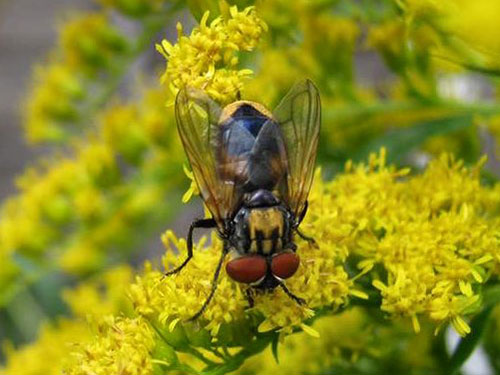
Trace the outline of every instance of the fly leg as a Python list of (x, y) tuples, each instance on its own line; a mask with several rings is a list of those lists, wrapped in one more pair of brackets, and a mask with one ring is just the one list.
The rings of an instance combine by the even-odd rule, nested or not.
[(218, 280), (224, 259), (228, 252), (228, 247), (224, 243), (224, 247), (216, 269), (213, 278), (212, 283), (211, 290), (209, 295), (198, 312), (188, 319), (188, 321), (194, 321), (201, 316), (201, 315), (205, 310), (211, 301), (214, 295), (218, 285)]
[(295, 230), (300, 237), (308, 242), (313, 246), (317, 248), (318, 248), (318, 246), (316, 242), (313, 238), (302, 233), (298, 228), (298, 227), (304, 218), (307, 212), (308, 208), (308, 201), (306, 201), (303, 209), (299, 216), (299, 217), (296, 223)]
[(296, 228), (296, 232), (299, 236), (300, 237), (308, 242), (309, 242), (309, 244), (317, 248), (318, 248), (318, 246), (314, 238), (306, 235), (301, 232), (298, 228)]
[(300, 305), (304, 305), (305, 304), (305, 300), (295, 295), (286, 287), (284, 283), (280, 283), (279, 285), (290, 298)]
[(249, 309), (254, 307), (254, 303), (253, 292), (251, 288), (247, 288), (249, 289), (246, 289), (246, 295), (249, 306), (248, 307)]
[(297, 221), (297, 226), (302, 222), (307, 212), (308, 208), (308, 202), (306, 199), (306, 201)]
[(187, 264), (193, 256), (193, 232), (195, 228), (216, 228), (216, 221), (212, 218), (210, 219), (198, 219), (192, 222), (189, 229), (187, 239), (187, 258), (177, 267), (172, 270), (166, 272), (163, 277), (169, 276), (177, 273), (181, 271)]

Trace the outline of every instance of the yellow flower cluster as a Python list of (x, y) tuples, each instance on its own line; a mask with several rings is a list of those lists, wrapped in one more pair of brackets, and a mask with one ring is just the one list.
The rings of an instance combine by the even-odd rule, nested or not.
[[(195, 373), (203, 368), (237, 369), (245, 359), (262, 351), (273, 341), (301, 330), (310, 336), (326, 335), (315, 342), (302, 335), (285, 344), (285, 358), (308, 372), (314, 372), (350, 358), (354, 362), (358, 356), (371, 357), (374, 361), (385, 352), (397, 349), (375, 344), (364, 345), (373, 338), (365, 333), (370, 329), (379, 329), (376, 317), (358, 311), (337, 317), (320, 319), (316, 325), (310, 326), (314, 318), (332, 314), (358, 303), (386, 313), (392, 319), (403, 317), (412, 322), (414, 331), (425, 331), (425, 338), (408, 339), (410, 344), (425, 351), (429, 347), (413, 341), (429, 340), (434, 327), (450, 322), (461, 335), (470, 331), (464, 317), (477, 311), (481, 304), (480, 295), (481, 285), (500, 270), (500, 246), (497, 228), (500, 203), (498, 186), (486, 187), (479, 183), (479, 165), (471, 169), (445, 155), (431, 163), (424, 173), (410, 177), (408, 169), (399, 170), (385, 164), (385, 153), (383, 149), (380, 155), (372, 155), (367, 165), (347, 163), (345, 172), (330, 182), (323, 182), (318, 172), (310, 197), (310, 211), (300, 229), (317, 240), (319, 249), (298, 240), (301, 265), (296, 275), (287, 281), (288, 288), (306, 300), (306, 306), (299, 306), (280, 290), (255, 296), (255, 307), (249, 308), (243, 286), (231, 280), (223, 273), (214, 299), (197, 322), (185, 323), (200, 307), (211, 289), (210, 281), (221, 250), (221, 242), (213, 235), (209, 246), (204, 238), (195, 245), (195, 257), (179, 274), (166, 278), (149, 264), (126, 290), (135, 312), (123, 317), (109, 309), (96, 308), (101, 318), (95, 319), (94, 337), (76, 348), (72, 356), (78, 363), (68, 362), (67, 371), (74, 374), (115, 372), (121, 369), (130, 373), (153, 373), (157, 367)], [(162, 238), (167, 250), (163, 265), (170, 267), (185, 256), (185, 242), (168, 230)], [(92, 288), (81, 288), (68, 299), (78, 316), (99, 300)], [(295, 348), (306, 343), (324, 349), (327, 342), (332, 353), (323, 361), (312, 361), (310, 366)], [(264, 373), (273, 367), (268, 360), (248, 363), (250, 373)], [(391, 343), (391, 335), (401, 335), (395, 322), (393, 327), (379, 333)], [(124, 295), (107, 293), (113, 307)], [(424, 359), (405, 354), (402, 359), (408, 363)], [(106, 283), (124, 285), (111, 276)]]
[(313, 337), (303, 331), (287, 338), (274, 353), (270, 347), (260, 354), (250, 358), (243, 364), (238, 373), (251, 375), (279, 373), (302, 374), (349, 373), (359, 373), (362, 369), (367, 373), (384, 373), (389, 369), (397, 368), (400, 372), (416, 368), (432, 368), (434, 361), (432, 357), (430, 344), (434, 336), (431, 329), (425, 326), (420, 334), (416, 335), (405, 326), (394, 322), (389, 326), (380, 326), (375, 313), (359, 308), (354, 308), (333, 316), (321, 317), (314, 322), (313, 327), (320, 334), (319, 338)]
[(39, 67), (35, 71), (32, 91), (26, 100), (25, 129), (28, 140), (34, 143), (44, 141), (55, 141), (59, 142), (71, 133), (74, 124), (82, 120), (79, 108), (89, 101), (88, 92), (89, 75), (95, 75), (97, 71), (109, 66), (116, 56), (122, 56), (126, 51), (126, 42), (119, 32), (109, 21), (108, 17), (99, 13), (89, 13), (68, 21), (61, 29), (58, 45), (50, 57), (50, 63)]
[(205, 13), (200, 22), (199, 26), (193, 29), (190, 36), (184, 36), (181, 23), (177, 25), (178, 35), (178, 42), (173, 45), (165, 39), (156, 48), (167, 59), (167, 66), (162, 78), (162, 82), (169, 85), (174, 93), (187, 85), (204, 90), (216, 100), (222, 103), (227, 103), (234, 100), (243, 87), (242, 80), (250, 75), (252, 71), (248, 69), (237, 69), (238, 61), (237, 51), (251, 51), (259, 42), (263, 33), (267, 30), (267, 26), (257, 15), (253, 7), (249, 7), (240, 12), (235, 6), (230, 8), (230, 13), (228, 17), (219, 17), (207, 24), (209, 13)]
[(78, 68), (92, 72), (97, 68), (101, 68), (109, 65), (111, 60), (115, 55), (124, 53), (126, 47), (126, 43), (124, 37), (120, 35), (119, 31), (111, 25), (107, 17), (100, 13), (89, 14), (85, 17), (77, 18), (63, 27), (61, 34), (61, 47), (62, 59), (69, 67)]
[[(450, 321), (460, 335), (465, 335), (470, 331), (462, 316), (475, 311), (480, 305), (480, 286), (492, 271), (498, 271), (500, 251), (496, 226), (499, 220), (491, 216), (498, 210), (498, 188), (488, 189), (479, 184), (479, 168), (467, 170), (461, 162), (456, 162), (444, 154), (440, 159), (433, 161), (421, 176), (416, 176), (403, 183), (395, 180), (383, 163), (383, 156), (378, 162), (380, 169), (377, 176), (391, 179), (392, 183), (379, 182), (374, 186), (366, 180), (364, 171), (358, 168), (338, 179), (337, 183), (344, 193), (338, 195), (337, 205), (341, 208), (340, 222), (357, 224), (358, 232), (351, 251), (362, 257), (357, 265), (366, 272), (373, 269), (370, 273), (373, 286), (380, 290), (382, 297), (382, 309), (392, 316), (406, 316), (412, 318), (415, 331), (419, 331), (418, 314), (441, 323)], [(360, 195), (353, 191), (353, 186), (364, 186)]]
[[(164, 103), (167, 97), (163, 91), (155, 89), (145, 92), (142, 102), (130, 104), (116, 104), (101, 115), (100, 130), (83, 141), (76, 143), (74, 156), (56, 158), (42, 167), (29, 169), (18, 181), (20, 194), (7, 200), (0, 211), (0, 253), (5, 266), (0, 269), (1, 296), (21, 271), (11, 259), (15, 256), (26, 257), (47, 266), (57, 266), (68, 272), (79, 274), (91, 271), (103, 266), (107, 257), (113, 252), (121, 252), (135, 232), (129, 229), (141, 227), (148, 213), (154, 209), (157, 213), (156, 220), (164, 214), (159, 210), (168, 210), (168, 203), (159, 205), (165, 193), (175, 185), (176, 179), (181, 180), (184, 159), (171, 117), (165, 115)], [(119, 166), (118, 159), (128, 162)], [(148, 225), (157, 226), (153, 222), (147, 221)], [(126, 164), (129, 170), (122, 170)]]
[(130, 312), (130, 303), (126, 297), (125, 288), (131, 281), (132, 271), (129, 266), (121, 265), (103, 273), (97, 277), (85, 282), (73, 289), (64, 291), (64, 298), (68, 304), (74, 316), (73, 318), (61, 318), (53, 323), (47, 323), (41, 328), (36, 341), (17, 350), (7, 346), (6, 356), (7, 360), (4, 368), (0, 367), (0, 374), (19, 375), (34, 375), (41, 374), (54, 375), (61, 374), (63, 368), (72, 365), (78, 367), (78, 359), (67, 355), (68, 353), (79, 348), (84, 344), (88, 344), (92, 342), (93, 333), (89, 328), (87, 319), (91, 322), (100, 322), (106, 315)]
[[(54, 270), (78, 277), (101, 271), (118, 260), (129, 259), (131, 248), (140, 248), (152, 230), (158, 230), (180, 200), (175, 187), (182, 185), (183, 152), (175, 130), (172, 103), (175, 93), (187, 85), (202, 89), (223, 105), (236, 99), (244, 89), (245, 99), (274, 104), (298, 77), (310, 77), (320, 86), (323, 108), (323, 130), (318, 152), (327, 172), (340, 170), (346, 159), (364, 160), (366, 152), (386, 143), (391, 160), (411, 160), (407, 151), (394, 151), (394, 142), (411, 139), (409, 149), (440, 154), (444, 145), (468, 160), (477, 160), (480, 148), (463, 147), (479, 141), (471, 118), (479, 118), (498, 139), (497, 105), (484, 102), (472, 104), (449, 100), (439, 91), (440, 73), (437, 56), (483, 72), (498, 72), (499, 39), (495, 21), (500, 10), (494, 1), (383, 0), (376, 3), (269, 0), (240, 11), (224, 2), (187, 1), (186, 6), (201, 22), (187, 35), (179, 23), (176, 44), (164, 40), (156, 47), (168, 61), (162, 80), (171, 92), (148, 90), (140, 101), (125, 102), (110, 99), (131, 64), (183, 3), (160, 0), (97, 0), (105, 9), (72, 20), (61, 29), (59, 40), (46, 65), (36, 70), (33, 90), (26, 103), (26, 136), (32, 141), (69, 142), (71, 153), (52, 157), (18, 178), (19, 195), (7, 200), (0, 210), (0, 306), (7, 306), (20, 287)], [(322, 180), (318, 170), (309, 199), (310, 211), (300, 229), (317, 240), (318, 249), (297, 238), (300, 269), (285, 285), (307, 302), (299, 306), (279, 289), (255, 296), (255, 306), (249, 309), (245, 286), (235, 282), (222, 272), (214, 299), (197, 322), (186, 322), (205, 302), (222, 246), (215, 234), (196, 243), (194, 258), (180, 274), (162, 279), (163, 271), (179, 264), (186, 254), (186, 241), (167, 230), (162, 239), (166, 250), (161, 271), (150, 264), (132, 281), (129, 267), (118, 268), (63, 294), (74, 318), (55, 318), (42, 327), (37, 341), (18, 350), (8, 349), (4, 374), (87, 374), (232, 373), (253, 356), (239, 371), (246, 374), (266, 374), (274, 372), (331, 373), (384, 373), (393, 368), (441, 369), (449, 356), (436, 357), (434, 333), (447, 324), (463, 336), (472, 331), (468, 319), (489, 308), (488, 295), (500, 274), (500, 186), (480, 184), (480, 168), (484, 161), (470, 168), (447, 154), (435, 159), (420, 174), (386, 165), (385, 150), (364, 164), (347, 163), (345, 171), (329, 181)], [(353, 57), (367, 48), (382, 55), (385, 65), (394, 75), (372, 78)], [(108, 15), (117, 12), (130, 17), (138, 33), (126, 37)], [(497, 357), (499, 314), (496, 310), (491, 332), (486, 335), (486, 349)], [(186, 201), (199, 192), (190, 174), (191, 186), (182, 199)], [(244, 83), (255, 70), (256, 79)], [(260, 44), (259, 55), (250, 55)], [(276, 353), (282, 364), (274, 363)]]
[(74, 343), (82, 344), (87, 342), (91, 339), (92, 335), (86, 323), (79, 320), (60, 319), (56, 324), (46, 324), (41, 327), (36, 342), (25, 346), (17, 350), (7, 347), (6, 353), (7, 361), (4, 368), (0, 367), (0, 374), (19, 375), (35, 375), (39, 374), (54, 375), (60, 375), (66, 361), (68, 350), (72, 350)]
[(132, 375), (149, 374), (153, 374), (153, 362), (151, 358), (151, 354), (155, 346), (152, 329), (140, 318), (135, 319), (119, 318), (110, 316), (97, 324), (94, 329), (98, 334), (99, 339), (95, 339), (86, 344), (84, 351), (78, 351), (73, 353), (72, 366), (66, 366), (65, 373), (72, 375), (81, 375), (94, 374), (98, 375), (113, 374), (128, 374)]
[(37, 142), (43, 139), (53, 141), (61, 139), (64, 135), (63, 130), (58, 124), (68, 121), (75, 120), (77, 116), (76, 109), (76, 105), (84, 96), (84, 91), (77, 77), (77, 73), (67, 66), (62, 64), (54, 64), (36, 68), (34, 76), (34, 86), (30, 97), (26, 102), (26, 111), (25, 126), (29, 141), (33, 142)]
[[(287, 284), (296, 294), (306, 299), (308, 308), (298, 306), (279, 290), (272, 295), (259, 295), (254, 310), (265, 316), (258, 329), (265, 331), (278, 328), (287, 333), (312, 315), (312, 310), (328, 306), (336, 308), (345, 304), (349, 294), (365, 297), (367, 293), (373, 295), (373, 286), (380, 292), (382, 299), (381, 309), (393, 317), (408, 317), (412, 319), (415, 331), (419, 331), (418, 315), (442, 323), (451, 322), (462, 336), (470, 331), (462, 317), (476, 310), (480, 304), (479, 287), (492, 271), (497, 271), (500, 260), (500, 245), (496, 228), (499, 220), (491, 217), (499, 207), (498, 190), (482, 187), (479, 182), (478, 167), (468, 170), (460, 163), (445, 155), (431, 164), (424, 174), (403, 180), (409, 171), (385, 166), (385, 155), (383, 151), (379, 157), (372, 157), (368, 166), (362, 164), (356, 167), (348, 164), (346, 173), (329, 183), (321, 183), (318, 175), (310, 197), (310, 212), (302, 228), (320, 244), (320, 249), (315, 250), (300, 242), (298, 253), (301, 258), (301, 269)], [(148, 271), (131, 289), (132, 299), (138, 313), (163, 323), (192, 316), (198, 309), (210, 289), (210, 278), (221, 250), (221, 244), (214, 237), (208, 251), (200, 251), (204, 243), (198, 244), (194, 260), (178, 275), (159, 283), (160, 272)], [(206, 328), (215, 336), (223, 324), (241, 320), (245, 313), (246, 302), (242, 288), (223, 276), (214, 301), (205, 311)], [(168, 250), (175, 248), (185, 252), (185, 243), (168, 231), (163, 238)], [(355, 283), (347, 274), (343, 264), (355, 260), (361, 274)], [(171, 254), (165, 258), (165, 265), (178, 264), (178, 259)]]

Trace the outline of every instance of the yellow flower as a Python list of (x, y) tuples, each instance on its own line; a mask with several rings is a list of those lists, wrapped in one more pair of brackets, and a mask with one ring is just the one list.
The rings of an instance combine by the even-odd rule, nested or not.
[(89, 222), (101, 218), (104, 213), (106, 206), (105, 198), (99, 190), (92, 186), (84, 187), (75, 193), (74, 202), (75, 209), (78, 215), (83, 220)]
[(141, 123), (141, 119), (136, 105), (128, 104), (130, 105), (116, 105), (104, 113), (101, 119), (103, 138), (112, 148), (117, 150), (129, 163), (136, 163), (140, 162), (147, 148), (147, 138)]
[(263, 33), (267, 31), (267, 26), (257, 15), (253, 7), (248, 7), (241, 11), (240, 13), (235, 5), (229, 8), (230, 13), (230, 17), (226, 22), (226, 43), (234, 45), (232, 47), (238, 50), (251, 51), (257, 46)]
[(84, 319), (90, 314), (96, 317), (95, 319), (111, 314), (118, 314), (130, 311), (130, 303), (126, 296), (125, 291), (128, 285), (132, 280), (132, 270), (130, 266), (126, 265), (118, 265), (107, 271), (84, 282), (72, 289), (64, 290), (63, 297), (75, 317)]
[(64, 298), (75, 316), (71, 319), (67, 318), (60, 319), (52, 323), (45, 323), (41, 328), (36, 341), (21, 347), (16, 350), (7, 345), (5, 368), (0, 366), (0, 373), (16, 375), (28, 375), (45, 374), (52, 375), (61, 374), (64, 368), (71, 366), (79, 367), (78, 358), (71, 357), (68, 353), (77, 350), (81, 347), (92, 342), (93, 334), (88, 325), (86, 319), (93, 321), (102, 321), (107, 314), (115, 314), (126, 313), (130, 311), (130, 305), (125, 294), (125, 287), (131, 280), (132, 271), (129, 266), (121, 265), (99, 275), (71, 290), (64, 291)]
[(79, 320), (60, 319), (56, 324), (44, 324), (40, 330), (37, 341), (33, 343), (16, 350), (8, 347), (6, 354), (7, 360), (4, 368), (0, 368), (0, 373), (15, 375), (35, 375), (39, 374), (54, 375), (62, 374), (65, 361), (77, 366), (76, 362), (67, 361), (68, 350), (75, 350), (73, 343), (77, 342), (83, 344), (90, 340), (92, 336), (86, 324)]
[(118, 171), (116, 163), (114, 149), (107, 144), (96, 138), (91, 138), (88, 142), (79, 146), (77, 157), (82, 164), (84, 170), (89, 177), (98, 185), (105, 185), (110, 183), (117, 177)]
[(117, 374), (124, 373), (132, 375), (147, 374), (153, 374), (153, 362), (151, 356), (155, 343), (152, 329), (140, 318), (133, 319), (123, 318), (117, 318), (110, 316), (95, 324), (94, 328), (101, 339), (90, 341), (83, 350), (72, 352), (73, 359), (69, 362), (73, 365), (66, 367), (64, 372), (70, 375), (103, 374)]
[(186, 192), (184, 194), (182, 198), (182, 203), (186, 203), (190, 200), (193, 195), (198, 195), (200, 194), (198, 186), (194, 178), (194, 175), (192, 171), (188, 170), (185, 164), (183, 166), (184, 172), (187, 177), (191, 181), (190, 186)]
[[(302, 227), (305, 232), (314, 236), (321, 248), (314, 250), (299, 240), (300, 271), (286, 283), (296, 294), (306, 299), (308, 308), (298, 306), (280, 291), (257, 296), (254, 311), (258, 311), (265, 318), (259, 325), (259, 331), (278, 329), (284, 334), (299, 326), (318, 309), (327, 306), (340, 307), (347, 303), (349, 295), (364, 295), (356, 290), (355, 285), (359, 282), (361, 291), (371, 293), (365, 279), (373, 279), (373, 285), (382, 295), (382, 310), (395, 317), (400, 316), (411, 318), (416, 330), (420, 330), (417, 316), (424, 315), (441, 323), (451, 321), (462, 335), (467, 332), (462, 316), (474, 311), (478, 297), (473, 286), (483, 282), (486, 269), (494, 269), (494, 258), (498, 262), (499, 243), (495, 231), (496, 220), (491, 221), (482, 214), (489, 209), (494, 209), (487, 189), (479, 184), (477, 167), (470, 171), (446, 155), (432, 163), (424, 174), (405, 180), (399, 180), (409, 172), (386, 166), (383, 151), (379, 157), (372, 156), (368, 165), (347, 166), (347, 172), (330, 183), (322, 183), (318, 175), (310, 197), (310, 212)], [(160, 272), (147, 271), (131, 289), (131, 295), (137, 312), (151, 319), (164, 323), (177, 319), (185, 319), (196, 313), (210, 288), (210, 279), (221, 250), (220, 242), (214, 237), (211, 246), (202, 251), (204, 241), (196, 246), (194, 260), (179, 274), (159, 282)], [(223, 275), (214, 300), (208, 307), (202, 318), (205, 327), (215, 336), (225, 324), (244, 319), (246, 302), (241, 286)], [(362, 273), (354, 284), (344, 269), (344, 263), (356, 258)], [(163, 238), (168, 250), (174, 247), (185, 253), (185, 242), (176, 238), (170, 231)], [(387, 274), (386, 280), (379, 280), (378, 272), (370, 273), (378, 263)], [(449, 305), (445, 313), (441, 301), (461, 301), (465, 298), (468, 302)], [(177, 257), (167, 253), (165, 264), (179, 263)]]
[(126, 47), (126, 42), (117, 29), (113, 27), (105, 15), (97, 13), (90, 13), (86, 15), (78, 17), (63, 25), (61, 33), (61, 42), (62, 58), (70, 67), (79, 68), (85, 71), (94, 72), (96, 68), (102, 68), (109, 64), (111, 58), (116, 54), (123, 53)]
[[(281, 291), (277, 290), (272, 294), (257, 295), (255, 299), (256, 305), (253, 311), (262, 313), (265, 319), (260, 325), (259, 331), (279, 329), (284, 333), (290, 333), (293, 327), (300, 326), (304, 320), (314, 315), (311, 309), (323, 306), (338, 307), (346, 303), (351, 283), (346, 273), (340, 265), (343, 252), (334, 245), (313, 249), (302, 242), (302, 249), (299, 253), (302, 265), (296, 275), (287, 284), (295, 293), (308, 301), (308, 307), (299, 306)], [(154, 271), (146, 272), (131, 289), (131, 295), (137, 311), (163, 323), (177, 318), (187, 319), (197, 312), (210, 289), (210, 281), (222, 249), (220, 242), (213, 235), (211, 247), (203, 250), (203, 240), (195, 249), (197, 254), (189, 266), (178, 275), (166, 279), (160, 283), (161, 273)], [(203, 316), (206, 327), (215, 337), (224, 324), (235, 322), (245, 319), (245, 308), (247, 304), (243, 287), (233, 282), (225, 273), (221, 278), (214, 300), (208, 307)], [(163, 240), (168, 252), (164, 262), (166, 266), (179, 260), (171, 252), (172, 246), (185, 252), (185, 241), (177, 239), (172, 232), (167, 231)]]
[[(500, 202), (498, 187), (484, 187), (479, 182), (479, 165), (470, 169), (446, 155), (433, 161), (421, 175), (409, 176), (409, 170), (399, 170), (385, 164), (385, 150), (378, 155), (372, 155), (366, 165), (347, 163), (345, 172), (328, 182), (322, 181), (318, 170), (310, 196), (310, 210), (300, 229), (316, 239), (319, 249), (297, 239), (301, 265), (297, 273), (286, 282), (289, 289), (306, 300), (306, 306), (299, 306), (279, 289), (255, 296), (255, 306), (249, 310), (244, 286), (233, 281), (223, 272), (214, 298), (197, 322), (184, 322), (198, 311), (211, 289), (211, 278), (223, 247), (214, 233), (208, 246), (206, 237), (195, 245), (194, 257), (180, 273), (166, 278), (149, 264), (127, 289), (135, 315), (124, 319), (103, 304), (105, 319), (95, 319), (95, 335), (92, 341), (74, 350), (79, 366), (69, 364), (68, 371), (76, 374), (87, 369), (94, 373), (114, 373), (121, 367), (135, 374), (141, 365), (146, 374), (154, 371), (155, 366), (189, 372), (200, 372), (204, 366), (239, 368), (240, 361), (261, 351), (273, 341), (282, 340), (297, 330), (323, 341), (321, 326), (310, 327), (312, 319), (319, 315), (331, 315), (367, 298), (363, 303), (382, 311), (397, 324), (401, 317), (417, 332), (431, 333), (433, 328), (449, 323), (463, 336), (471, 331), (465, 319), (481, 307), (481, 285), (493, 274), (500, 272), (500, 245), (497, 230), (499, 220), (496, 215)], [(167, 250), (163, 263), (166, 268), (178, 264), (185, 256), (186, 242), (167, 230), (162, 239)], [(88, 307), (97, 304), (100, 297), (91, 289), (82, 288), (68, 299), (80, 316)], [(343, 340), (334, 344), (340, 348), (350, 348), (353, 361), (360, 355), (377, 356), (376, 352), (363, 352), (363, 345), (357, 347), (354, 342)], [(126, 284), (112, 277), (108, 283)], [(381, 344), (378, 355), (389, 349)], [(357, 334), (366, 336), (366, 329)], [(326, 333), (327, 338), (338, 336)], [(337, 351), (333, 359), (342, 355)], [(314, 366), (306, 371), (317, 371)]]
[(97, 244), (93, 241), (82, 238), (76, 238), (66, 245), (63, 253), (59, 257), (56, 264), (63, 270), (71, 274), (82, 275), (91, 272), (96, 269), (99, 269), (105, 260), (104, 255)]
[(235, 7), (231, 7), (228, 20), (220, 16), (207, 25), (209, 13), (205, 13), (200, 22), (199, 26), (194, 28), (189, 37), (183, 35), (182, 25), (178, 24), (178, 42), (173, 45), (165, 39), (156, 48), (167, 59), (167, 66), (161, 82), (168, 84), (175, 94), (180, 89), (188, 85), (192, 87), (203, 89), (215, 99), (225, 104), (234, 100), (243, 87), (243, 79), (250, 75), (251, 71), (247, 69), (236, 69), (238, 62), (237, 51), (250, 51), (256, 46), (262, 35), (267, 29), (265, 23), (257, 16), (253, 7), (247, 8), (240, 12)]
[[(357, 294), (342, 264), (351, 257), (361, 258), (359, 265), (365, 274), (360, 281), (371, 275), (370, 270), (377, 263), (387, 271), (387, 279), (383, 282), (373, 273), (373, 284), (382, 294), (382, 309), (394, 316), (405, 316), (413, 319), (417, 331), (419, 326), (417, 316), (423, 314), (440, 322), (451, 320), (458, 324), (457, 317), (471, 312), (472, 303), (462, 305), (451, 313), (441, 314), (435, 313), (440, 300), (467, 297), (470, 301), (478, 299), (471, 286), (484, 282), (485, 269), (492, 269), (499, 250), (495, 227), (496, 223), (483, 216), (484, 210), (493, 209), (487, 189), (480, 186), (476, 169), (470, 171), (446, 156), (432, 163), (424, 174), (402, 182), (399, 178), (407, 174), (407, 170), (398, 171), (386, 166), (383, 152), (380, 157), (372, 157), (368, 166), (348, 167), (347, 172), (330, 183), (322, 183), (318, 177), (310, 197), (311, 210), (303, 226), (305, 232), (314, 236), (321, 249), (313, 251), (306, 244), (299, 242), (301, 270), (287, 282), (291, 290), (306, 299), (309, 309), (344, 305), (349, 294)], [(194, 259), (180, 274), (157, 283), (161, 273), (147, 272), (131, 290), (137, 311), (164, 322), (177, 318), (186, 319), (198, 310), (201, 302), (208, 292), (210, 276), (220, 254), (220, 245), (214, 237), (211, 246), (204, 252), (198, 244)], [(283, 332), (289, 332), (289, 327), (297, 327), (313, 312), (296, 305), (277, 290), (271, 295), (257, 296), (255, 310), (263, 314), (265, 319), (261, 324), (261, 331), (278, 328)], [(215, 336), (224, 323), (242, 319), (245, 300), (241, 287), (223, 275), (216, 297), (205, 313), (206, 326)], [(185, 252), (185, 243), (168, 231), (163, 240), (169, 250), (172, 245)], [(167, 255), (165, 264), (178, 263), (173, 255)]]
[(86, 138), (72, 143), (73, 155), (59, 156), (40, 162), (36, 168), (29, 168), (17, 181), (20, 194), (6, 200), (0, 211), (0, 254), (4, 260), (5, 267), (0, 268), (0, 278), (6, 281), (0, 285), (2, 292), (20, 279), (27, 270), (21, 271), (8, 257), (26, 256), (35, 262), (49, 262), (73, 274), (86, 273), (100, 268), (105, 260), (123, 251), (130, 238), (140, 233), (130, 228), (142, 227), (148, 217), (148, 227), (153, 227), (163, 221), (172, 202), (164, 199), (165, 193), (180, 183), (182, 176), (182, 164), (186, 161), (178, 137), (172, 116), (166, 116), (164, 103), (168, 96), (163, 89), (144, 89), (143, 100), (134, 103), (111, 105), (100, 118), (96, 130), (92, 130)]
[(78, 77), (79, 73), (64, 64), (53, 63), (46, 66), (40, 66), (35, 69), (33, 80), (33, 87), (29, 96), (25, 101), (25, 119), (24, 123), (26, 136), (30, 142), (36, 143), (42, 141), (59, 141), (64, 138), (65, 133), (63, 127), (61, 126), (64, 122), (73, 120), (77, 118), (76, 104), (84, 98), (84, 91)]

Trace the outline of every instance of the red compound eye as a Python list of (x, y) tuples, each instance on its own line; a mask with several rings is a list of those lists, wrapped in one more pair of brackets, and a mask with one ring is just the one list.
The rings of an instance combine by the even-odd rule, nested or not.
[(245, 256), (234, 259), (228, 262), (226, 266), (226, 271), (229, 276), (236, 281), (242, 283), (252, 283), (257, 281), (265, 276), (267, 272), (267, 264), (265, 258), (259, 255), (253, 255), (249, 256)]
[(271, 266), (272, 274), (281, 279), (286, 279), (294, 275), (298, 268), (300, 263), (300, 260), (298, 255), (294, 253), (282, 253), (277, 255), (272, 258)]

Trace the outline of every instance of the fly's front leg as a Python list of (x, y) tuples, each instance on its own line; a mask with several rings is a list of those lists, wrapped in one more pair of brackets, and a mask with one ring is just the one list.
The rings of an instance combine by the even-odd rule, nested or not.
[(228, 246), (225, 244), (220, 258), (213, 277), (212, 283), (211, 290), (209, 295), (197, 313), (187, 320), (190, 321), (194, 321), (201, 316), (211, 301), (214, 295), (218, 285), (218, 280), (223, 263), (226, 256), (228, 252)]
[(316, 242), (314, 238), (306, 235), (301, 232), (297, 227), (295, 230), (296, 232), (299, 236), (300, 237), (308, 242), (313, 246), (317, 248), (319, 247)]
[(247, 288), (245, 293), (246, 293), (247, 300), (249, 305), (248, 308), (250, 308), (250, 309), (254, 307), (254, 305), (253, 290), (251, 288)]
[(294, 294), (286, 287), (284, 283), (280, 283), (279, 285), (288, 296), (298, 304), (300, 305), (304, 305), (305, 304), (305, 300), (299, 297)]
[(192, 222), (189, 229), (187, 239), (187, 258), (177, 267), (165, 273), (164, 276), (169, 276), (177, 273), (181, 271), (187, 264), (193, 256), (193, 232), (195, 228), (215, 228), (217, 225), (215, 220), (212, 218), (210, 219), (198, 219)]

